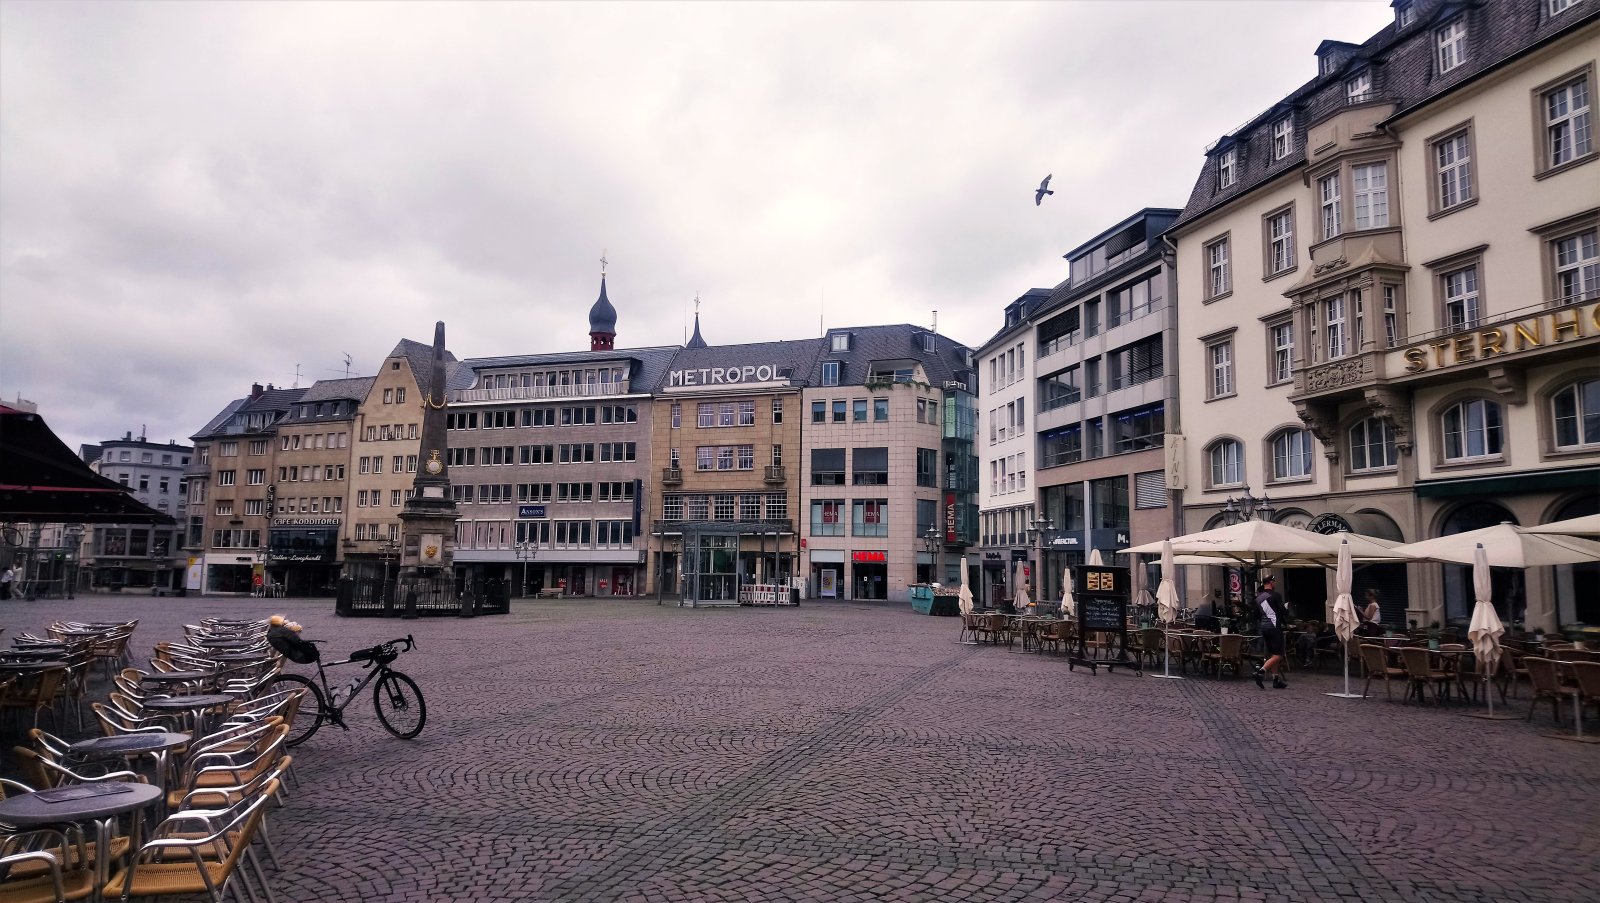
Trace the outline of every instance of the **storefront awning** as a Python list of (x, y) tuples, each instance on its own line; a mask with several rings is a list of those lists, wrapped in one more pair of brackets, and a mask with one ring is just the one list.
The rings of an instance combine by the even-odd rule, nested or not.
[(1531, 492), (1600, 487), (1600, 467), (1589, 466), (1568, 469), (1493, 476), (1420, 481), (1415, 484), (1416, 494), (1422, 498), (1444, 498), (1481, 495), (1488, 496), (1513, 495)]
[(0, 405), (0, 521), (38, 523), (176, 524), (176, 520), (137, 501), (121, 485), (94, 472), (53, 433), (39, 415)]

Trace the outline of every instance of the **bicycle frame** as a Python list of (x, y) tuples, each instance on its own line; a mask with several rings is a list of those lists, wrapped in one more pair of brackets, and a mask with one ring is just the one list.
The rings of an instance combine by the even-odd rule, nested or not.
[[(342, 721), (342, 713), (371, 683), (374, 679), (388, 672), (390, 668), (385, 664), (378, 664), (374, 668), (371, 661), (347, 659), (324, 663), (320, 658), (317, 663), (317, 671), (318, 679), (331, 715), (338, 721)], [(342, 702), (335, 703), (334, 687), (329, 686), (325, 669), (351, 664), (361, 664), (369, 666), (366, 675), (350, 692)]]

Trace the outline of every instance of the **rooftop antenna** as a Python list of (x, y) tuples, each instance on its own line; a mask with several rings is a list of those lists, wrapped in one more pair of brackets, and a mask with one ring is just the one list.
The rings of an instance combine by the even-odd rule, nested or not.
[(147, 434), (147, 424), (141, 424), (141, 428), (139, 438), (139, 442), (145, 442)]
[(353, 360), (352, 355), (348, 353), (345, 353), (343, 358), (345, 367), (344, 372), (346, 378), (350, 377), (351, 368)]
[(826, 292), (825, 287), (821, 289), (821, 300), (819, 312), (819, 337), (826, 334), (825, 323)]
[(295, 380), (293, 388), (297, 388), (301, 377), (301, 364), (297, 363), (296, 366)]

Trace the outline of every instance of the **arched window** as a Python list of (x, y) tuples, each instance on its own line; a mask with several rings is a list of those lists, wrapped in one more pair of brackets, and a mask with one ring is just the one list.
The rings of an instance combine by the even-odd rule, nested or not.
[(1392, 468), (1397, 465), (1397, 453), (1393, 434), (1387, 422), (1378, 418), (1367, 418), (1352, 426), (1349, 433), (1350, 451), (1349, 459), (1351, 471), (1359, 471)]
[(1312, 472), (1313, 459), (1312, 436), (1307, 429), (1290, 428), (1277, 433), (1272, 440), (1273, 479), (1278, 481), (1309, 477)]
[(1244, 480), (1243, 445), (1236, 439), (1223, 439), (1213, 444), (1209, 450), (1211, 485), (1215, 487), (1242, 484)]
[(1479, 398), (1460, 402), (1445, 409), (1441, 417), (1441, 422), (1444, 441), (1444, 458), (1450, 461), (1499, 456), (1502, 452), (1501, 408), (1495, 401)]
[(1551, 399), (1554, 427), (1555, 444), (1557, 448), (1572, 448), (1600, 443), (1600, 378), (1574, 383), (1558, 391)]

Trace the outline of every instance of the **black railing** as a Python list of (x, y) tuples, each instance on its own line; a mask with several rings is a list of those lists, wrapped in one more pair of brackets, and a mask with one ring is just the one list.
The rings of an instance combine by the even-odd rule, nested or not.
[(473, 614), (506, 614), (509, 610), (510, 584), (496, 579), (469, 581), (459, 586), (453, 576), (379, 579), (374, 577), (348, 578), (340, 582), (336, 605), (337, 613), (344, 616), (375, 617), (431, 616)]

